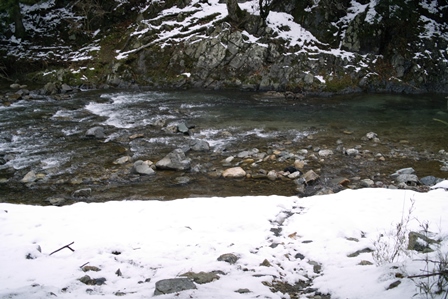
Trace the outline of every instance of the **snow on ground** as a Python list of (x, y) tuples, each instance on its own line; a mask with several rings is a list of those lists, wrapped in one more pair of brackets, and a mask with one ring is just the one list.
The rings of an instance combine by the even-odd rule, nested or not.
[[(358, 265), (363, 260), (375, 263), (371, 253), (362, 253), (354, 258), (346, 256), (364, 248), (376, 249), (374, 243), (382, 233), (386, 238), (403, 217), (411, 219), (405, 226), (407, 230), (421, 231), (421, 223), (428, 223), (435, 239), (443, 239), (441, 250), (448, 252), (448, 192), (442, 188), (423, 193), (406, 190), (372, 189), (348, 190), (335, 194), (304, 198), (272, 196), (217, 198), (194, 198), (171, 201), (127, 201), (100, 203), (82, 203), (61, 207), (44, 207), (1, 203), (0, 208), (0, 298), (85, 298), (88, 292), (89, 298), (115, 298), (117, 294), (125, 294), (125, 298), (147, 298), (153, 296), (156, 281), (177, 277), (188, 271), (198, 272), (223, 271), (219, 280), (204, 284), (197, 284), (197, 289), (184, 291), (174, 294), (157, 296), (161, 298), (289, 298), (288, 294), (272, 293), (263, 282), (271, 283), (275, 279), (294, 284), (298, 281), (314, 278), (313, 288), (331, 294), (331, 298), (382, 298), (411, 298), (417, 291), (415, 283), (404, 277), (398, 287), (386, 291), (389, 285), (397, 280), (395, 273), (406, 275), (421, 273), (423, 255), (415, 253), (410, 257), (403, 257), (393, 264), (373, 265)], [(85, 274), (93, 278), (106, 278), (106, 285), (88, 286), (79, 281)], [(233, 253), (240, 259), (233, 265), (216, 259), (224, 253)], [(101, 268), (99, 272), (83, 272), (80, 267), (85, 264)], [(53, 251), (72, 242), (73, 252), (66, 248), (51, 255)], [(322, 266), (320, 273), (314, 273), (316, 263)], [(239, 289), (250, 289), (249, 293), (235, 293)], [(270, 263), (270, 267), (260, 265), (265, 259)], [(115, 275), (119, 268), (122, 276)]]

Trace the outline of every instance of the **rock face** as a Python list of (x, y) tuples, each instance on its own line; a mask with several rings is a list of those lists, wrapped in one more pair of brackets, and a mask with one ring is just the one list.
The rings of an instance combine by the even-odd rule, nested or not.
[[(38, 10), (30, 12), (28, 27), (34, 27), (51, 32), (45, 39), (48, 44), (34, 45), (40, 51), (23, 53), (12, 43), (5, 41), (5, 52), (11, 55), (10, 60), (28, 55), (35, 55), (29, 59), (35, 61), (48, 56), (44, 47), (59, 45), (59, 53), (53, 57), (55, 62), (68, 63), (67, 59), (73, 59), (74, 50), (71, 46), (75, 37), (78, 50), (94, 42), (100, 44), (107, 40), (107, 46), (98, 47), (98, 53), (89, 59), (94, 63), (112, 65), (96, 71), (106, 73), (101, 78), (92, 74), (92, 69), (84, 68), (75, 72), (64, 69), (50, 73), (42, 71), (39, 78), (46, 82), (54, 80), (42, 89), (42, 93), (47, 95), (70, 92), (72, 86), (83, 84), (105, 84), (121, 87), (133, 87), (135, 83), (157, 87), (197, 87), (214, 88), (233, 87), (255, 90), (279, 90), (327, 92), (381, 91), (400, 92), (448, 92), (448, 38), (446, 31), (448, 16), (448, 7), (437, 0), (418, 1), (390, 0), (367, 1), (331, 0), (309, 1), (265, 1), (273, 3), (262, 12), (242, 9), (241, 1), (232, 1), (233, 5), (226, 7), (225, 3), (181, 1), (152, 1), (144, 10), (136, 9), (141, 1), (122, 1), (104, 0), (98, 9), (108, 10), (108, 18), (97, 18), (87, 29), (81, 19), (74, 25), (83, 30), (109, 32), (98, 35), (84, 35), (78, 40), (74, 35), (68, 36), (61, 31), (65, 23), (61, 20), (52, 20), (51, 25), (39, 23)], [(77, 20), (74, 1), (70, 0), (60, 4), (48, 4), (47, 13), (62, 7), (75, 15), (72, 19)], [(276, 27), (279, 14), (288, 14), (288, 21)], [(177, 14), (163, 13), (174, 6), (184, 10)], [(303, 32), (302, 39), (290, 40), (297, 32)], [(132, 26), (116, 26), (116, 19)], [(182, 125), (178, 131), (188, 133), (188, 127)], [(33, 32), (29, 30), (30, 40), (38, 40)], [(206, 9), (213, 5), (223, 5), (218, 9)]]
[(185, 153), (180, 149), (177, 149), (172, 152), (156, 163), (156, 167), (160, 169), (175, 170), (186, 170), (190, 169), (191, 165), (191, 161), (190, 159), (186, 157)]

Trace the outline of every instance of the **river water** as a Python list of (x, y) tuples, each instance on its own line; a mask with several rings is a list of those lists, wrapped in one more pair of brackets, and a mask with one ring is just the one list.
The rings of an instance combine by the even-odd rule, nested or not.
[[(270, 94), (229, 91), (82, 91), (65, 100), (35, 96), (30, 100), (20, 100), (8, 106), (0, 106), (0, 201), (45, 204), (49, 198), (62, 198), (67, 203), (74, 202), (73, 191), (89, 187), (93, 193), (84, 201), (98, 201), (128, 199), (171, 199), (195, 196), (280, 195), (297, 195), (296, 186), (291, 180), (244, 179), (232, 180), (220, 178), (217, 173), (232, 165), (223, 165), (222, 159), (255, 148), (270, 155), (274, 151), (293, 153), (306, 161), (304, 171), (312, 169), (319, 173), (323, 182), (339, 177), (352, 178), (373, 178), (387, 182), (391, 173), (400, 168), (413, 167), (419, 177), (430, 175), (442, 178), (448, 177), (448, 173), (441, 170), (448, 156), (442, 150), (448, 151), (448, 113), (447, 100), (444, 95), (412, 95), (366, 94), (316, 98), (288, 99)], [(156, 162), (174, 149), (187, 146), (189, 137), (206, 140), (212, 148), (207, 152), (187, 152), (192, 161), (192, 169), (186, 172), (157, 170), (157, 175), (145, 177), (131, 173), (132, 163), (117, 165), (112, 162), (124, 156)], [(272, 169), (280, 171), (295, 162), (274, 160), (256, 166), (268, 171)], [(100, 125), (105, 128), (106, 139), (89, 138), (85, 136), (87, 129)], [(188, 136), (168, 129), (186, 121), (192, 127)], [(320, 149), (332, 149), (335, 155), (325, 159), (309, 157)], [(359, 157), (346, 157), (342, 151), (343, 147), (360, 149), (364, 154)], [(21, 183), (21, 179), (31, 170), (38, 174), (39, 179), (31, 183)], [(231, 162), (253, 172), (259, 171), (237, 159)], [(362, 138), (369, 132), (375, 132), (380, 139), (376, 142)], [(180, 183), (179, 177), (188, 178)]]

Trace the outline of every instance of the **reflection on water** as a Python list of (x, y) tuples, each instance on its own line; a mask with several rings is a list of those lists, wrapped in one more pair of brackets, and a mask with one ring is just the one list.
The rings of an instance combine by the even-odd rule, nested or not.
[[(126, 91), (110, 92), (90, 91), (76, 94), (72, 99), (60, 101), (49, 98), (40, 98), (29, 101), (19, 101), (8, 107), (0, 107), (0, 186), (6, 195), (1, 200), (11, 201), (12, 194), (17, 195), (7, 183), (18, 181), (29, 169), (44, 173), (47, 179), (67, 182), (69, 175), (89, 184), (105, 181), (101, 174), (109, 179), (111, 162), (120, 156), (129, 155), (136, 159), (141, 157), (156, 161), (175, 148), (186, 145), (185, 136), (165, 129), (186, 121), (192, 128), (192, 137), (204, 139), (213, 147), (210, 153), (201, 157), (203, 163), (218, 165), (220, 160), (231, 153), (253, 148), (270, 149), (287, 143), (292, 144), (288, 150), (295, 151), (311, 145), (309, 135), (313, 135), (316, 141), (313, 146), (335, 148), (338, 139), (343, 139), (347, 147), (356, 146), (367, 132), (374, 131), (384, 144), (389, 142), (387, 150), (391, 150), (397, 143), (418, 152), (437, 152), (443, 149), (447, 151), (448, 120), (447, 99), (440, 95), (350, 95), (325, 98), (307, 98), (294, 100), (260, 94), (231, 91), (188, 91), (160, 92), (146, 91), (132, 92)], [(188, 196), (209, 188), (218, 195), (237, 195), (244, 191), (244, 183), (239, 182), (227, 187), (235, 190), (221, 190), (218, 185), (210, 186), (211, 181), (197, 177), (197, 187), (191, 187)], [(105, 126), (107, 138), (101, 141), (85, 138), (85, 131), (97, 125)], [(165, 179), (157, 177), (154, 181), (169, 192), (176, 192), (177, 186), (171, 186)], [(258, 182), (250, 191), (263, 190), (265, 182)], [(143, 138), (129, 140), (131, 134), (142, 134)], [(59, 187), (53, 187), (45, 196), (55, 191)]]

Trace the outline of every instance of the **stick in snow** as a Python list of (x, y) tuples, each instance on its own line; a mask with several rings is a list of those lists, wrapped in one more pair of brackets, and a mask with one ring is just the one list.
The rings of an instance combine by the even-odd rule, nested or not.
[(76, 251), (69, 246), (75, 243), (73, 242), (71, 242), (71, 243), (64, 246), (56, 250), (49, 254), (51, 255), (65, 248), (67, 248), (71, 250), (72, 252)]

